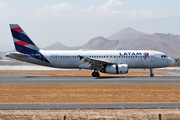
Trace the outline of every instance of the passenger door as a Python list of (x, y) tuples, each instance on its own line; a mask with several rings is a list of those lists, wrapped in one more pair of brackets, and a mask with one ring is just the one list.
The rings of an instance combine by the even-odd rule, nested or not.
[(156, 58), (153, 56), (151, 56), (151, 62), (156, 62)]

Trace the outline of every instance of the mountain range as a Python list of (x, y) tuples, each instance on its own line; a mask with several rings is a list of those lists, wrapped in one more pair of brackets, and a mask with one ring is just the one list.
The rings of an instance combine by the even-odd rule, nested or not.
[[(165, 34), (161, 33), (148, 34), (135, 30), (132, 28), (128, 27), (128, 28), (123, 29), (112, 35), (106, 38), (100, 36), (93, 38), (90, 40), (85, 44), (81, 46), (73, 47), (68, 47), (64, 45), (59, 42), (57, 42), (43, 49), (47, 50), (76, 50), (80, 49), (103, 50), (155, 50), (160, 51), (165, 53), (172, 58), (175, 58), (180, 57), (180, 35)], [(4, 60), (5, 58), (5, 54), (4, 52), (0, 52), (0, 56), (2, 56)]]
[(116, 33), (106, 38), (109, 40), (114, 40), (125, 39), (129, 39), (139, 37), (146, 34), (147, 33), (145, 33), (138, 31), (135, 30), (129, 27), (128, 27), (124, 29), (123, 29)]
[(173, 58), (175, 58), (180, 57), (180, 35), (165, 34), (161, 33), (147, 34), (133, 29), (129, 27), (128, 27), (106, 38), (100, 36), (93, 38), (83, 45), (78, 47), (68, 47), (64, 45), (63, 46), (61, 49), (62, 44), (60, 43), (59, 43), (55, 45), (51, 45), (45, 48), (45, 49), (52, 48), (58, 50), (75, 50), (82, 49), (101, 50), (145, 50), (155, 50), (160, 51), (165, 53), (169, 56)]

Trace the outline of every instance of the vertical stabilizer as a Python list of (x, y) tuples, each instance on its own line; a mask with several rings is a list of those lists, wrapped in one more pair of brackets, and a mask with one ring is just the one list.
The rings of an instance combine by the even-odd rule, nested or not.
[(39, 49), (32, 41), (27, 35), (20, 27), (18, 24), (10, 24), (10, 27), (14, 42), (15, 47), (17, 51), (25, 54), (33, 53), (39, 51)]

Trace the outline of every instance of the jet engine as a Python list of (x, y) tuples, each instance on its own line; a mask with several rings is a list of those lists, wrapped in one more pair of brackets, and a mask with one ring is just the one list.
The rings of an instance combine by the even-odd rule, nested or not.
[(116, 64), (112, 65), (104, 66), (105, 67), (101, 70), (99, 71), (103, 73), (117, 74), (124, 74), (128, 73), (128, 65), (126, 64)]

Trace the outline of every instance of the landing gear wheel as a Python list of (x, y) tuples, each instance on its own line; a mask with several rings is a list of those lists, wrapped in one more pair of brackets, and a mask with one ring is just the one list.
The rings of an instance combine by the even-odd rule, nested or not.
[(153, 71), (151, 67), (150, 70), (150, 77), (154, 77)]
[(95, 72), (92, 72), (92, 77), (95, 77)]
[(101, 75), (97, 72), (93, 72), (92, 75), (94, 77), (99, 77)]
[(95, 72), (95, 77), (99, 77), (99, 73), (97, 72)]
[(154, 74), (150, 74), (150, 77), (154, 77)]

